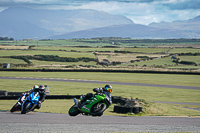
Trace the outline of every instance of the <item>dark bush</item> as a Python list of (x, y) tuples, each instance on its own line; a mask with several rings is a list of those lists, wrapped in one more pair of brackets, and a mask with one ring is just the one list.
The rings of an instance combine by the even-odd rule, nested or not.
[(196, 63), (191, 61), (181, 61), (178, 63), (182, 64), (191, 65), (196, 65)]
[(28, 64), (32, 63), (28, 60), (30, 59), (31, 60), (35, 59), (34, 60), (46, 61), (50, 61), (63, 62), (76, 62), (81, 61), (86, 62), (93, 61), (97, 62), (97, 59), (93, 58), (83, 57), (78, 58), (64, 57), (60, 57), (56, 55), (35, 55), (33, 56), (12, 56), (9, 58), (21, 59), (28, 63)]
[(29, 60), (29, 56), (12, 56), (9, 58), (19, 59), (23, 60), (29, 64), (33, 63)]
[(146, 56), (138, 56), (135, 58), (143, 58), (148, 59), (150, 57)]

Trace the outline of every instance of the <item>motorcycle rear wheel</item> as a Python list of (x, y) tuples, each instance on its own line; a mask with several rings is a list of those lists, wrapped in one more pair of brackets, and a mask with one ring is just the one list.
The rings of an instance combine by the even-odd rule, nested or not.
[(71, 116), (76, 116), (81, 112), (77, 109), (79, 108), (75, 106), (77, 105), (74, 105), (69, 109), (68, 114)]
[(106, 105), (101, 103), (97, 103), (99, 104), (95, 104), (92, 108), (91, 111), (91, 115), (94, 116), (102, 116), (104, 111), (106, 110)]

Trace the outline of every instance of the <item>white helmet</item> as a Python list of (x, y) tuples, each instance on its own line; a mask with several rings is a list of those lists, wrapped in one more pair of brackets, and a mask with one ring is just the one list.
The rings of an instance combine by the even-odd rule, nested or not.
[(39, 89), (39, 86), (38, 85), (34, 85), (33, 88), (34, 89)]

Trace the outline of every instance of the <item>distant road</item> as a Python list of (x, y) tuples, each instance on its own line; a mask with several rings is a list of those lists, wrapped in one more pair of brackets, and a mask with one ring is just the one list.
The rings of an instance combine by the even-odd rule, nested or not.
[[(67, 114), (46, 113), (30, 113), (23, 115), (19, 112), (14, 113), (6, 112), (0, 112), (0, 132), (4, 133), (8, 132), (13, 132), (17, 133), (22, 132), (33, 132), (50, 133), (48, 132), (55, 133), (59, 132), (74, 133), (93, 133), (102, 132), (100, 133), (107, 132), (200, 132), (200, 117), (167, 117), (147, 116), (135, 117), (113, 116), (109, 116), (95, 117), (79, 115), (75, 117), (71, 117)], [(66, 108), (66, 113), (69, 111)]]
[(154, 87), (169, 88), (186, 89), (200, 90), (200, 87), (192, 86), (186, 86), (174, 85), (170, 85), (154, 84), (138, 83), (121, 82), (107, 81), (103, 81), (91, 80), (87, 80), (71, 79), (66, 79), (50, 78), (38, 78), (22, 77), (4, 77), (0, 76), (0, 79), (7, 79), (24, 80), (34, 80), (47, 81), (51, 81), (68, 82), (72, 82), (89, 83), (106, 84), (110, 84), (123, 85), (140, 86)]

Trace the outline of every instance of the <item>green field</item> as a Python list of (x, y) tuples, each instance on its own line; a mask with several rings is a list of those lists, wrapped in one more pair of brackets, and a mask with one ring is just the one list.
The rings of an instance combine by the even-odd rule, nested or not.
[(54, 50), (65, 51), (72, 52), (70, 51), (79, 52), (88, 52), (103, 51), (107, 51), (114, 52), (115, 50), (119, 50), (123, 48), (111, 48), (95, 47), (64, 47), (58, 46), (60, 47), (56, 46), (40, 46), (38, 47), (33, 47), (33, 49), (38, 50)]
[(32, 46), (30, 45), (39, 46), (89, 46), (93, 47), (100, 46), (106, 46), (110, 44), (108, 43), (92, 43), (80, 42), (74, 39), (74, 40), (68, 39), (70, 40), (49, 40), (43, 41), (37, 40), (21, 41), (11, 41), (13, 42), (7, 41), (0, 41), (0, 44), (3, 45), (27, 45)]
[(162, 45), (160, 46), (167, 45), (173, 46), (186, 45), (199, 45), (199, 39), (138, 39), (120, 38), (114, 38), (110, 37), (112, 38), (102, 38), (84, 39), (77, 39), (59, 40), (34, 40), (30, 39), (28, 40), (10, 41), (0, 41), (0, 45), (20, 45), (39, 46), (88, 46), (93, 47), (110, 46), (115, 45), (113, 46), (126, 47), (132, 47), (137, 46), (141, 47), (146, 46), (157, 46)]
[[(193, 71), (200, 71), (200, 44), (199, 39), (140, 39), (118, 38), (114, 38), (109, 38), (80, 39), (58, 40), (35, 40), (13, 41), (0, 41), (0, 64), (7, 63), (11, 63), (11, 68), (18, 68), (27, 67), (24, 69), (34, 69), (38, 68), (43, 69), (43, 68), (48, 69), (48, 68), (52, 69), (69, 68), (77, 69), (88, 68), (96, 69), (100, 68), (109, 69), (119, 69), (121, 70), (126, 69), (133, 70), (137, 69), (142, 70), (155, 70), (159, 67), (159, 71), (182, 71), (186, 70)], [(39, 55), (57, 56), (60, 58), (64, 57), (77, 59), (78, 58), (90, 58), (96, 61), (84, 61), (80, 60), (77, 62), (62, 61), (54, 59), (43, 59), (39, 60), (31, 59), (24, 60), (29, 56), (34, 57), (32, 56)], [(177, 63), (173, 62), (172, 55), (180, 59), (180, 61), (187, 62), (193, 62), (192, 66), (188, 63), (188, 64)], [(22, 56), (21, 60), (12, 58), (9, 56)], [(30, 64), (26, 66), (19, 64)]]
[(94, 58), (95, 56), (91, 53), (85, 53), (73, 52), (57, 51), (41, 51), (37, 50), (39, 51), (31, 50), (0, 50), (0, 55), (3, 56), (12, 56), (27, 55), (57, 55), (61, 57), (72, 57), (76, 58), (81, 57), (87, 57)]
[(25, 61), (18, 59), (4, 58), (0, 58), (0, 63), (7, 63), (8, 62), (14, 64), (27, 64)]
[(91, 72), (9, 72), (1, 71), (0, 74), (0, 76), (17, 77), (33, 77), (48, 78), (52, 78), (71, 79), (83, 79), (90, 80), (109, 81), (124, 82), (143, 83), (158, 84), (175, 85), (194, 86), (199, 86), (200, 88), (200, 82), (199, 75), (192, 75), (172, 74), (155, 74), (135, 73), (117, 73), (97, 72), (99, 73)]
[(170, 50), (170, 48), (125, 48), (121, 50), (124, 51), (128, 51), (136, 53), (164, 53)]
[[(167, 69), (174, 68), (179, 69), (184, 68), (188, 69), (195, 68), (196, 70), (200, 69), (200, 57), (198, 56), (177, 56), (175, 57), (180, 58), (181, 61), (191, 61), (196, 63), (198, 65), (194, 66), (195, 65), (179, 64), (175, 63), (171, 58), (172, 57), (165, 54), (161, 54), (129, 53), (124, 54), (122, 53), (111, 53), (99, 52), (95, 55), (91, 52), (83, 52), (85, 51), (80, 52), (76, 52), (56, 51), (52, 51), (32, 50), (0, 50), (1, 57), (0, 58), (0, 63), (9, 63), (13, 64), (11, 67), (14, 66), (15, 69), (17, 67), (14, 64), (28, 64), (27, 63), (20, 59), (16, 59), (6, 58), (4, 57), (13, 56), (23, 56), (32, 55), (30, 56), (39, 55), (52, 55), (61, 57), (82, 58), (80, 57), (91, 58), (97, 58), (99, 62), (104, 62), (104, 60), (107, 60), (111, 62), (121, 62), (121, 64), (115, 65), (111, 65), (107, 66), (110, 68), (114, 68), (119, 67), (117, 68), (140, 69), (151, 69), (158, 68)], [(40, 69), (42, 65), (52, 65), (52, 66), (45, 66), (47, 67), (51, 67), (56, 64), (59, 68), (58, 64), (59, 65), (72, 66), (72, 68), (80, 68), (80, 66), (86, 66), (86, 67), (90, 65), (90, 67), (97, 68), (106, 67), (100, 65), (96, 66), (97, 62), (66, 62), (52, 61), (48, 61), (30, 60), (34, 66), (31, 66), (31, 69), (35, 67)], [(137, 58), (140, 56), (146, 56), (150, 58), (156, 58), (154, 59), (148, 59), (143, 61), (143, 59), (141, 58)], [(135, 61), (132, 64), (131, 61)]]
[(198, 64), (200, 64), (200, 57), (198, 56), (179, 56), (177, 57), (181, 59), (179, 60), (189, 61), (193, 61), (197, 63)]
[(199, 53), (200, 51), (200, 49), (198, 48), (174, 48), (170, 51), (168, 52), (171, 53), (191, 53), (189, 52), (194, 53)]
[[(4, 72), (0, 72), (0, 76), (13, 77), (32, 77), (66, 79), (81, 79), (90, 80), (109, 81), (124, 82), (143, 83), (162, 84), (175, 85), (196, 86), (200, 86), (200, 75), (181, 75), (159, 74), (150, 74), (128, 73), (104, 73), (82, 72)], [(121, 85), (112, 85), (114, 89), (112, 95), (115, 96), (120, 96), (126, 98), (135, 98), (144, 99), (149, 102), (155, 101), (176, 102), (196, 103), (200, 103), (199, 95), (200, 91), (198, 90), (193, 90), (170, 88), (148, 87), (137, 86)], [(1, 86), (1, 90), (14, 91), (21, 92), (29, 90), (33, 85), (38, 84), (47, 84), (50, 88), (50, 95), (79, 95), (88, 93), (92, 92), (92, 89), (96, 87), (102, 87), (106, 84), (82, 83), (71, 82), (37, 81), (28, 81), (24, 82), (24, 80), (13, 80), (1, 79), (0, 82)], [(177, 115), (181, 116), (186, 115), (200, 115), (199, 111), (183, 108), (178, 105), (168, 104), (160, 104), (150, 104), (150, 106), (145, 109), (146, 113), (142, 115)], [(43, 107), (40, 111), (45, 112), (66, 113), (71, 105), (73, 104), (73, 100), (47, 100), (43, 103)], [(9, 101), (7, 105), (3, 104), (4, 100), (1, 100), (0, 103), (0, 110), (9, 110), (13, 105), (16, 101)], [(112, 105), (110, 109), (106, 111), (106, 114), (111, 115), (120, 115), (112, 112), (114, 105)], [(194, 107), (199, 108), (200, 106), (196, 106)], [(195, 106), (187, 105), (193, 107)]]
[(62, 66), (63, 64), (64, 66), (62, 67), (67, 66), (73, 66), (71, 67), (76, 66), (80, 66), (81, 65), (86, 66), (91, 65), (95, 66), (96, 64), (96, 62), (57, 62), (49, 61), (45, 61), (31, 60), (32, 63), (38, 66), (40, 67), (38, 68), (44, 68), (46, 64), (47, 65), (51, 65), (47, 67), (51, 67), (52, 64), (52, 68), (54, 68), (58, 67), (58, 68)]

